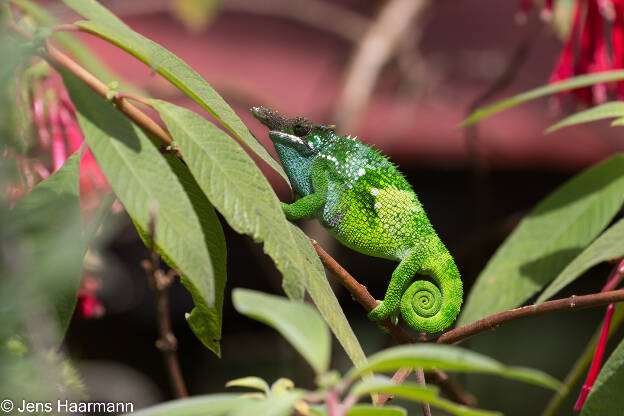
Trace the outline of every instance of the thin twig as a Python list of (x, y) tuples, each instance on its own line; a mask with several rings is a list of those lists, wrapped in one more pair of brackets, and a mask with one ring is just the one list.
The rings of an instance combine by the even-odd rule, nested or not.
[(113, 98), (117, 101), (124, 99), (132, 100), (150, 108), (154, 108), (150, 102), (146, 98), (138, 96), (133, 94), (121, 92), (117, 92)]
[[(376, 300), (370, 295), (365, 286), (362, 285), (325, 251), (320, 247), (316, 241), (311, 239), (311, 241), (322, 263), (349, 292), (354, 300), (357, 302), (368, 312), (377, 306)], [(441, 388), (450, 398), (459, 403), (472, 406), (476, 404), (476, 400), (473, 396), (466, 392), (446, 374), (440, 371), (436, 371), (432, 373), (434, 379)], [(388, 318), (379, 322), (398, 343), (403, 344), (410, 344), (416, 342), (402, 327), (393, 325)], [(404, 381), (411, 373), (411, 369), (403, 368), (394, 373), (393, 381), (398, 384)], [(382, 404), (389, 400), (390, 396), (386, 395), (379, 395), (378, 404)]]
[(526, 31), (523, 37), (515, 48), (506, 66), (499, 76), (476, 98), (472, 102), (468, 107), (468, 113), (471, 113), (486, 102), (505, 89), (514, 81), (519, 72), (529, 55), (533, 45), (539, 36), (543, 23), (542, 19), (534, 18), (532, 24), (527, 25)]
[(75, 24), (63, 24), (55, 26), (49, 28), (53, 32), (62, 32), (69, 31), (76, 32), (81, 31), (81, 28)]
[(436, 341), (438, 343), (453, 344), (464, 340), (483, 332), (496, 329), (503, 324), (528, 317), (558, 312), (573, 311), (606, 305), (613, 303), (624, 301), (624, 289), (611, 291), (581, 296), (576, 296), (544, 302), (538, 305), (531, 305), (518, 308), (497, 313), (477, 321), (449, 331), (439, 337)]
[(336, 392), (333, 388), (328, 388), (326, 395), (326, 404), (328, 412), (328, 416), (343, 416), (343, 415), (338, 396)]
[(402, 40), (411, 27), (412, 23), (426, 11), (430, 1), (426, 0), (391, 0), (386, 2), (360, 42), (345, 72), (343, 87), (339, 97), (336, 112), (336, 122), (343, 130), (352, 130), (360, 114), (371, 96), (379, 74), (385, 63), (393, 57)]
[(146, 273), (155, 296), (159, 337), (155, 344), (162, 354), (173, 391), (176, 398), (181, 398), (188, 397), (188, 393), (180, 367), (177, 352), (177, 339), (173, 333), (170, 315), (170, 311), (168, 297), (168, 289), (172, 282), (177, 272), (173, 269), (166, 273), (160, 268), (160, 256), (156, 251), (154, 246), (155, 226), (156, 220), (154, 215), (152, 215), (149, 226), (148, 247), (147, 259), (143, 260), (141, 264)]
[[(52, 45), (47, 41), (45, 47), (45, 52), (42, 57), (55, 67), (61, 67), (70, 72), (76, 76), (99, 95), (106, 99), (111, 90), (108, 86), (66, 55)], [(123, 97), (116, 102), (116, 107), (120, 111), (149, 134), (164, 145), (172, 144), (173, 140), (168, 132), (146, 114)], [(16, 32), (28, 39), (32, 39), (32, 35), (27, 31), (13, 22), (8, 22), (9, 26)]]
[[(426, 387), (425, 373), (424, 373), (423, 369), (419, 367), (415, 370), (417, 379), (419, 385), (423, 387)], [(429, 403), (427, 402), (422, 402), (423, 412), (424, 416), (431, 416), (431, 408)]]

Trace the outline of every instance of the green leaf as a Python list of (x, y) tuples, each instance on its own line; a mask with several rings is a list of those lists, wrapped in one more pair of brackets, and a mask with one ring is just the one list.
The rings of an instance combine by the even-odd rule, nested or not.
[[(111, 82), (119, 77), (113, 74), (104, 62), (98, 58), (72, 34), (67, 32), (56, 32), (53, 34), (56, 42), (76, 59), (90, 72), (98, 78), (106, 83)], [(39, 25), (50, 27), (55, 26), (60, 24), (58, 20), (45, 9), (29, 0), (12, 0), (11, 2), (15, 4), (35, 20)], [(124, 85), (124, 89), (128, 90), (132, 86)]]
[(325, 276), (323, 266), (318, 257), (307, 236), (297, 227), (293, 224), (288, 224), (296, 240), (298, 246), (302, 248), (303, 254), (309, 263), (309, 274), (305, 283), (305, 287), (317, 308), (340, 343), (356, 367), (366, 364), (366, 357), (341, 307), (332, 289)]
[[(407, 411), (403, 408), (396, 406), (387, 406), (379, 407), (368, 404), (357, 404), (348, 409), (346, 416), (407, 416)], [(311, 413), (309, 414), (321, 416), (328, 416), (327, 407), (324, 405), (315, 405), (310, 407)]]
[(461, 326), (502, 310), (517, 307), (543, 288), (550, 281), (608, 224), (624, 202), (624, 157), (619, 154), (575, 176), (544, 199), (526, 216), (495, 253), (479, 276), (469, 295), (457, 324)]
[(612, 127), (620, 126), (624, 125), (624, 117), (620, 118), (619, 118), (613, 121), (611, 124)]
[(205, 80), (183, 61), (163, 47), (135, 32), (126, 25), (110, 11), (94, 0), (62, 0), (70, 7), (78, 13), (91, 20), (86, 22), (76, 22), (77, 25), (105, 39), (130, 53), (165, 78), (209, 112), (265, 162), (281, 175), (288, 184), (287, 176), (281, 167), (251, 133), (232, 109), (223, 99)]
[(366, 372), (379, 372), (394, 371), (404, 367), (422, 367), (425, 371), (435, 369), (496, 375), (529, 383), (556, 390), (560, 386), (559, 382), (550, 376), (540, 371), (527, 368), (506, 366), (495, 360), (480, 354), (454, 346), (442, 345), (419, 344), (398, 346), (384, 350), (369, 357), (366, 365), (350, 371), (346, 376), (352, 379)]
[(320, 312), (354, 363), (359, 365), (365, 362), (365, 356), (326, 279), (323, 268), (314, 249), (303, 232), (286, 220), (276, 196), (267, 180), (248, 154), (231, 138), (221, 130), (194, 112), (159, 100), (152, 100), (151, 104), (156, 108), (172, 135), (190, 169), (203, 191), (232, 228), (238, 232), (250, 235), (256, 241), (264, 241), (264, 250), (273, 260), (284, 277), (283, 286), (286, 293), (291, 299), (302, 300), (304, 287), (308, 290)]
[(407, 416), (406, 410), (400, 407), (396, 406), (390, 406), (378, 407), (371, 405), (356, 405), (351, 407), (347, 413), (347, 416)]
[(394, 395), (398, 397), (414, 401), (431, 403), (429, 404), (443, 409), (455, 415), (464, 416), (486, 416), (501, 415), (501, 413), (469, 408), (441, 398), (437, 396), (437, 389), (429, 387), (424, 387), (414, 383), (406, 382), (399, 384), (395, 384), (389, 379), (385, 377), (375, 377), (356, 383), (349, 393), (360, 397), (371, 393), (381, 393)]
[(144, 233), (149, 229), (151, 220), (155, 215), (155, 246), (172, 267), (176, 268), (191, 282), (208, 306), (215, 304), (214, 270), (205, 240), (201, 222), (182, 184), (167, 162), (141, 129), (129, 121), (113, 108), (112, 104), (104, 100), (69, 73), (62, 71), (63, 79), (78, 113), (78, 119), (88, 145), (115, 193), (137, 226)]
[[(82, 235), (82, 218), (79, 199), (79, 170), (81, 154), (77, 152), (68, 158), (61, 168), (39, 184), (21, 200), (9, 214), (6, 226), (16, 234), (16, 241), (12, 242), (18, 248), (17, 255), (25, 264), (21, 264), (28, 273), (21, 278), (29, 278), (35, 295), (44, 299), (49, 304), (44, 306), (54, 307), (57, 313), (60, 330), (64, 333), (68, 327), (75, 306), (82, 273), (82, 262), (86, 249)], [(42, 302), (31, 298), (31, 302)]]
[(264, 241), (264, 251), (272, 257), (277, 267), (284, 276), (284, 289), (289, 297), (302, 300), (304, 285), (303, 277), (309, 274), (309, 262), (303, 257), (271, 186), (251, 158), (233, 139), (220, 129), (199, 115), (191, 111), (160, 100), (150, 100), (167, 126), (181, 153), (202, 190), (235, 231), (250, 235), (256, 241)]
[(622, 386), (624, 386), (624, 340), (622, 340), (611, 355), (600, 372), (591, 391), (588, 396), (587, 400), (582, 409), (581, 416), (609, 416), (621, 414), (624, 407), (624, 397), (622, 394)]
[(264, 392), (268, 395), (270, 392), (270, 388), (268, 384), (264, 379), (258, 377), (252, 376), (240, 378), (228, 381), (225, 386), (228, 387), (243, 387), (255, 389), (260, 390)]
[(225, 416), (230, 414), (230, 412), (238, 408), (252, 403), (253, 399), (244, 398), (237, 394), (215, 394), (170, 401), (165, 403), (143, 409), (132, 413), (133, 416)]
[(608, 102), (603, 104), (578, 112), (560, 121), (547, 129), (545, 133), (550, 133), (564, 127), (610, 118), (620, 117), (624, 117), (624, 102)]
[(624, 256), (624, 219), (620, 219), (619, 221), (609, 228), (595, 240), (572, 261), (561, 272), (544, 291), (539, 297), (536, 303), (540, 303), (550, 298), (559, 291), (584, 273), (592, 267), (606, 260)]
[(215, 211), (186, 166), (178, 158), (168, 153), (165, 158), (172, 170), (178, 178), (191, 202), (194, 211), (201, 224), (201, 229), (204, 239), (204, 243), (210, 254), (210, 260), (214, 271), (215, 293), (215, 301), (212, 307), (208, 305), (195, 285), (185, 276), (181, 276), (181, 282), (192, 295), (195, 307), (187, 318), (188, 324), (201, 342), (218, 356), (220, 356), (220, 345), (222, 321), (222, 312), (224, 292), (226, 283), (226, 265), (227, 251), (224, 233)]
[(234, 409), (228, 416), (288, 416), (292, 414), (292, 410), (296, 401), (300, 399), (304, 393), (296, 391), (297, 392), (290, 392), (278, 395), (273, 395), (264, 399), (254, 400)]
[(490, 116), (504, 110), (523, 103), (540, 97), (565, 91), (588, 86), (599, 83), (616, 81), (624, 79), (624, 70), (615, 70), (574, 77), (567, 80), (546, 85), (520, 94), (499, 102), (493, 105), (477, 110), (468, 116), (468, 118), (461, 123), (460, 127), (464, 128), (474, 124), (482, 119)]
[(360, 381), (354, 384), (350, 390), (348, 395), (354, 395), (360, 397), (365, 396), (373, 392), (386, 393), (404, 397), (409, 396), (409, 398), (421, 401), (428, 401), (436, 397), (438, 393), (438, 389), (434, 387), (427, 387), (413, 384), (409, 382), (404, 382), (400, 384), (395, 384), (388, 377), (382, 376), (374, 376), (374, 377)]
[(235, 309), (240, 313), (271, 326), (287, 339), (300, 354), (304, 357), (317, 373), (327, 372), (329, 366), (331, 343), (329, 331), (324, 322), (315, 309), (305, 303), (290, 301), (280, 297), (244, 289), (234, 289), (232, 298)]

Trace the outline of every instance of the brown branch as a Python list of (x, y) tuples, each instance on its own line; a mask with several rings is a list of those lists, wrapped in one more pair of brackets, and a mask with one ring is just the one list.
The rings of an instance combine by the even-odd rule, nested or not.
[[(349, 292), (354, 300), (357, 302), (368, 312), (377, 306), (376, 300), (370, 295), (365, 286), (362, 285), (325, 251), (320, 247), (316, 241), (311, 239), (311, 241), (322, 263)], [(466, 392), (453, 380), (446, 374), (440, 371), (436, 371), (430, 374), (433, 380), (450, 398), (459, 403), (471, 406), (476, 405), (476, 400), (473, 396)], [(401, 327), (393, 325), (388, 318), (379, 322), (398, 343), (403, 344), (410, 344), (416, 341)], [(396, 372), (392, 379), (397, 384), (401, 383), (408, 377), (412, 370), (408, 368), (403, 368)], [(377, 403), (381, 405), (391, 398), (391, 396), (385, 395), (380, 395)]]
[(435, 342), (439, 343), (452, 344), (462, 341), (480, 333), (490, 330), (493, 330), (506, 323), (529, 317), (558, 312), (582, 310), (583, 309), (607, 305), (613, 303), (624, 301), (624, 289), (611, 291), (581, 296), (572, 296), (567, 298), (544, 302), (537, 305), (531, 305), (518, 308), (497, 313), (477, 321), (449, 331), (440, 336)]
[(166, 273), (160, 268), (160, 256), (156, 251), (154, 247), (155, 225), (155, 217), (153, 214), (149, 226), (149, 235), (147, 259), (143, 260), (141, 264), (146, 273), (155, 296), (158, 329), (159, 337), (154, 345), (161, 351), (165, 365), (175, 397), (180, 398), (188, 397), (188, 393), (181, 370), (177, 354), (177, 340), (173, 332), (171, 321), (168, 294), (168, 289), (172, 282), (177, 272), (173, 269)]
[[(61, 67), (70, 72), (78, 78), (99, 95), (106, 99), (108, 94), (112, 91), (108, 86), (66, 55), (52, 45), (47, 41), (45, 45), (45, 50), (43, 56), (48, 62), (57, 68)], [(135, 106), (125, 98), (115, 99), (116, 108), (158, 141), (165, 145), (171, 144), (173, 140), (168, 132), (146, 114)], [(27, 31), (13, 22), (9, 22), (9, 26), (16, 32), (28, 39), (32, 39), (32, 35)]]
[[(423, 369), (419, 367), (415, 370), (418, 383), (421, 387), (426, 387), (426, 383), (425, 374)], [(431, 416), (431, 408), (429, 403), (422, 401), (423, 412), (424, 416)], [(395, 374), (392, 379), (396, 384), (399, 384), (403, 381), (398, 381), (402, 377), (398, 375), (400, 371), (405, 371), (405, 369), (401, 369)], [(397, 381), (395, 381), (396, 377)]]
[(114, 99), (117, 103), (123, 99), (131, 100), (153, 109), (154, 108), (150, 102), (146, 98), (135, 95), (129, 93), (117, 92), (114, 97)]

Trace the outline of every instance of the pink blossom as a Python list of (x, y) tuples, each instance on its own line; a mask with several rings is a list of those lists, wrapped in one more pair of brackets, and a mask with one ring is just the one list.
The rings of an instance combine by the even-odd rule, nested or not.
[[(571, 28), (550, 78), (550, 82), (556, 82), (575, 76), (595, 73), (624, 68), (624, 0), (577, 0), (574, 5), (573, 19)], [(602, 83), (589, 87), (577, 89), (572, 92), (564, 92), (561, 96), (572, 94), (577, 100), (586, 105), (590, 105), (604, 102), (611, 98), (624, 99), (624, 81), (614, 83)], [(552, 12), (552, 1), (544, 1), (543, 11)], [(607, 41), (609, 37), (611, 46)]]
[(76, 310), (76, 314), (81, 318), (88, 319), (101, 318), (105, 313), (105, 308), (96, 295), (96, 291), (100, 288), (101, 285), (98, 279), (89, 275), (85, 275), (81, 283), (81, 286), (78, 291), (78, 302)]

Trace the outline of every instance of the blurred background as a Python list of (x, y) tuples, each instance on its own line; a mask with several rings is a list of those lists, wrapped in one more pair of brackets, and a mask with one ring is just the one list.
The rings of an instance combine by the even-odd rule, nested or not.
[[(524, 12), (518, 3), (493, 0), (402, 0), (104, 0), (100, 1), (136, 31), (169, 49), (189, 64), (225, 98), (261, 142), (275, 155), (265, 128), (252, 118), (247, 108), (256, 105), (270, 106), (291, 117), (302, 115), (317, 123), (336, 124), (339, 134), (351, 134), (383, 151), (401, 168), (416, 191), (438, 233), (456, 258), (467, 292), (492, 253), (530, 208), (576, 172), (624, 148), (619, 131), (599, 123), (543, 135), (544, 130), (577, 104), (555, 98), (534, 101), (491, 118), (468, 130), (457, 126), (474, 108), (547, 83), (562, 47), (561, 32), (570, 16), (563, 11), (557, 25), (543, 22), (537, 9)], [(153, 295), (140, 263), (146, 252), (126, 214), (115, 214), (104, 227), (117, 227), (106, 247), (90, 254), (89, 260), (98, 312), (74, 317), (64, 345), (81, 372), (93, 400), (133, 401), (137, 408), (173, 398), (160, 354), (153, 344), (157, 337)], [(231, 288), (243, 287), (281, 294), (281, 277), (259, 245), (224, 225), (228, 247), (228, 280), (225, 300), (221, 359), (202, 346), (189, 329), (183, 316), (193, 308), (191, 297), (177, 281), (170, 289), (171, 310), (182, 369), (190, 394), (221, 392), (229, 379), (256, 374), (270, 381), (288, 376), (301, 386), (312, 387), (314, 374), (277, 332), (235, 313), (230, 302)], [(600, 322), (604, 311), (597, 309), (517, 321), (463, 344), (508, 364), (536, 367), (562, 380)], [(485, 376), (457, 376), (457, 380), (478, 398), (479, 407), (504, 411), (508, 415), (538, 414), (545, 406), (551, 392), (535, 387)], [(77, 35), (120, 79), (150, 95), (204, 112), (175, 88), (125, 52), (93, 36)], [(301, 222), (300, 226), (378, 298), (382, 297), (395, 263), (363, 256), (337, 244), (317, 223)], [(341, 286), (332, 285), (367, 355), (392, 344)], [(610, 267), (601, 265), (559, 295), (582, 294), (600, 290)], [(293, 198), (282, 179), (259, 161), (282, 201)], [(57, 1), (40, 1), (64, 23), (78, 18)], [(349, 367), (348, 358), (334, 342), (333, 367), (343, 370)], [(404, 404), (419, 414), (419, 406)]]

